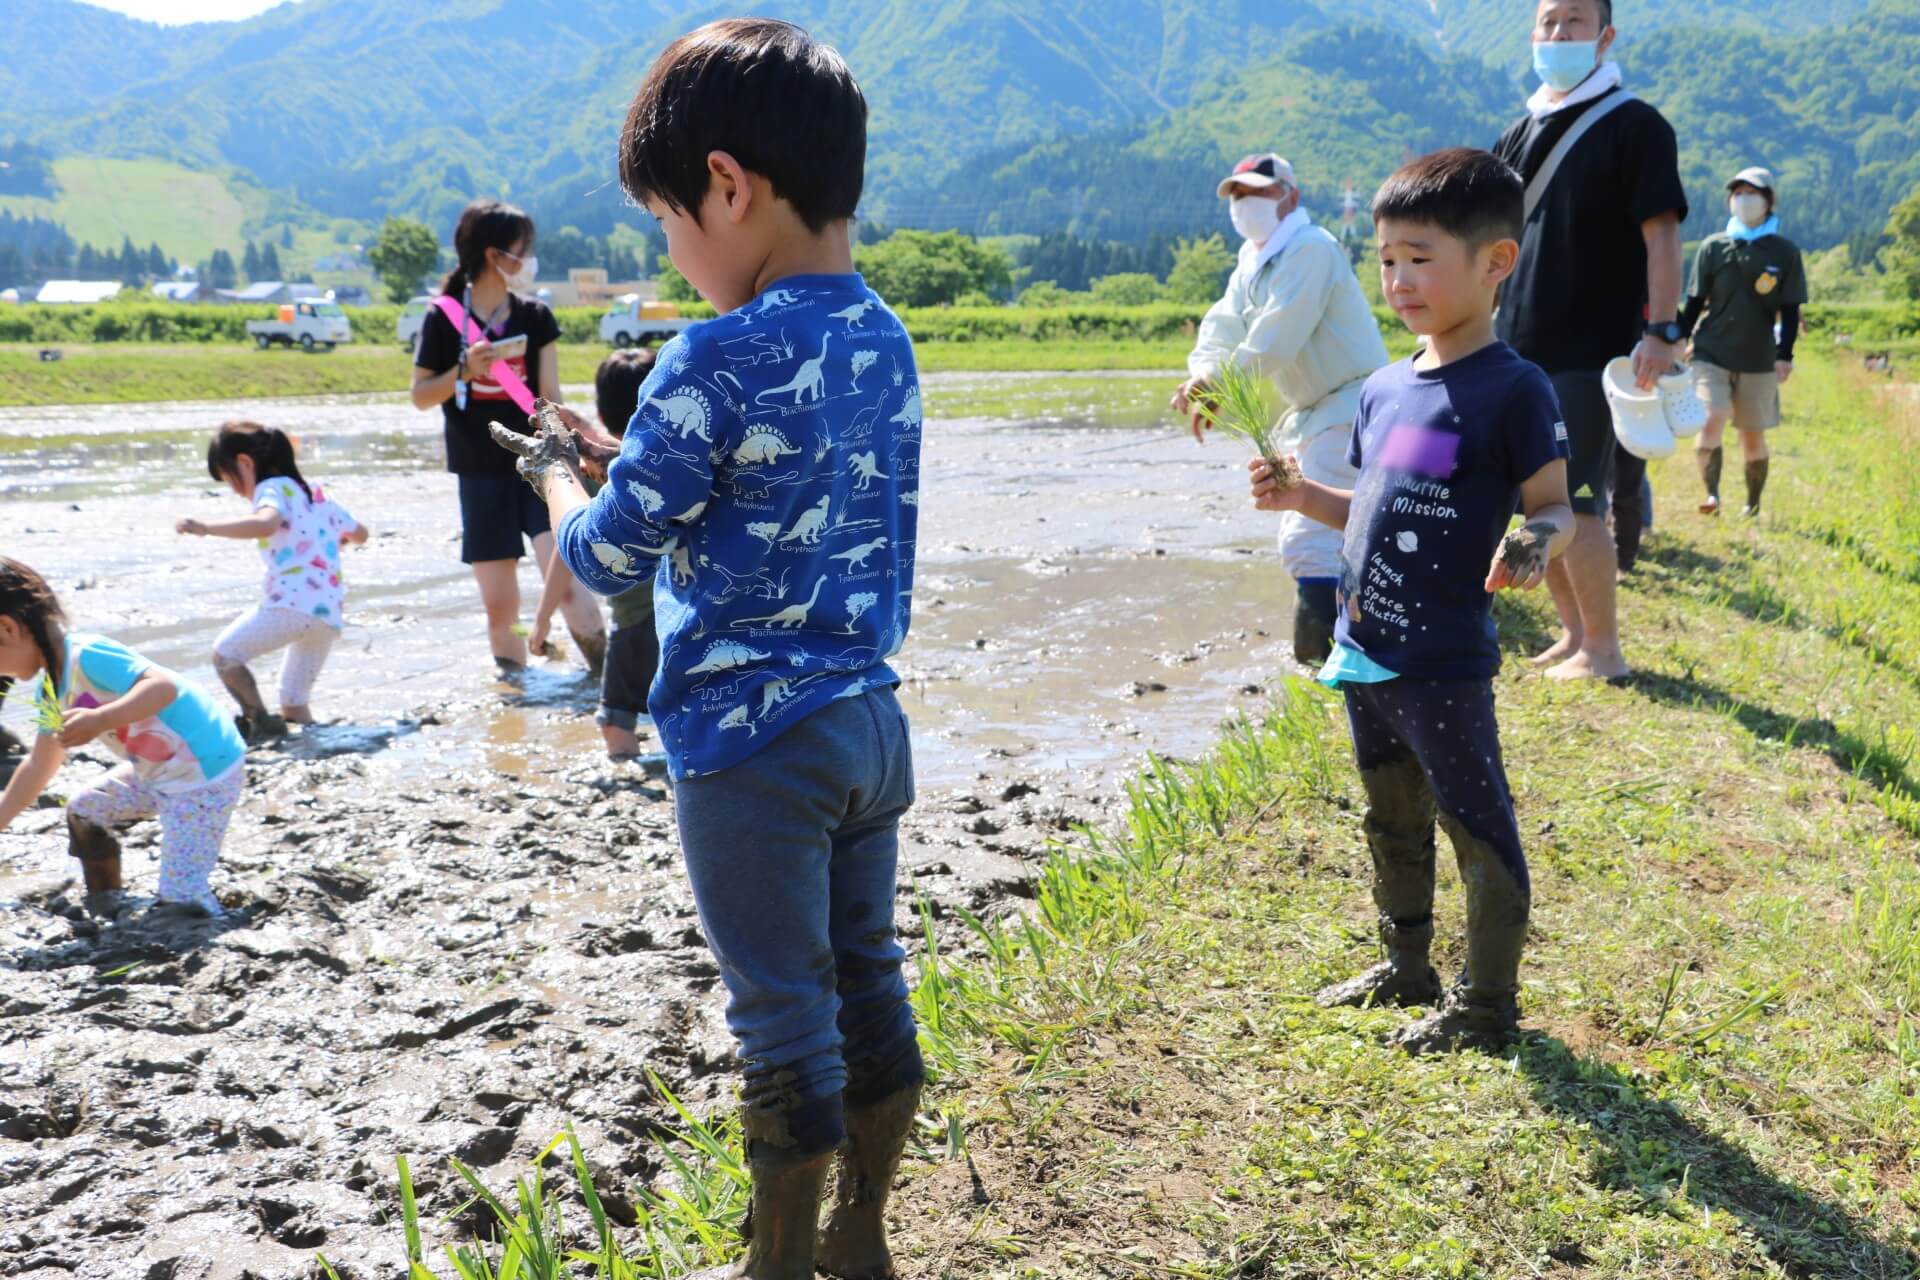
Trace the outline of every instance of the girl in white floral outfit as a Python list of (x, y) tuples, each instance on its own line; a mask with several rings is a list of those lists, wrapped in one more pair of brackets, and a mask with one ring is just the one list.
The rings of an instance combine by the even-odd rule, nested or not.
[[(288, 724), (312, 724), (310, 693), (343, 623), (344, 583), (341, 568), (341, 546), (366, 542), (369, 533), (347, 511), (301, 477), (291, 437), (278, 429), (243, 420), (221, 425), (208, 448), (208, 473), (254, 505), (253, 514), (245, 519), (209, 523), (190, 518), (179, 520), (176, 531), (188, 535), (257, 539), (266, 571), (262, 603), (236, 619), (214, 643), (214, 668), (241, 707), (243, 728), (251, 742), (285, 735)], [(268, 712), (248, 663), (280, 647), (288, 650), (280, 676), (280, 715)]]
[(124, 763), (70, 798), (67, 811), (70, 851), (80, 860), (89, 897), (123, 889), (119, 828), (157, 816), (163, 833), (157, 905), (187, 915), (219, 916), (223, 907), (210, 888), (211, 873), (245, 784), (245, 747), (234, 727), (203, 688), (105, 636), (68, 630), (59, 602), (44, 580), (27, 565), (0, 556), (0, 675), (33, 691), (39, 729), (30, 752), (0, 795), (0, 831), (36, 802), (70, 751), (97, 740)]

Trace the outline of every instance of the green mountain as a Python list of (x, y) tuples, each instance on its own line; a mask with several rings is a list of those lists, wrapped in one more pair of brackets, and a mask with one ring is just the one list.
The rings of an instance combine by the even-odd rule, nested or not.
[[(1221, 225), (1211, 184), (1223, 162), (1270, 145), (1295, 159), (1323, 213), (1350, 180), (1363, 195), (1402, 157), (1448, 143), (1488, 142), (1518, 110), (1528, 88), (1526, 7), (1515, 0), (1058, 0), (1039, 6), (996, 0), (771, 0), (762, 10), (800, 22), (841, 48), (861, 77), (873, 106), (867, 216), (885, 224), (1140, 237)], [(640, 221), (611, 182), (623, 105), (649, 62), (672, 35), (728, 10), (710, 2), (594, 0), (304, 0), (242, 23), (156, 28), (67, 0), (9, 0), (9, 27), (25, 54), (0, 61), (0, 142), (27, 141), (56, 156), (159, 160), (236, 176), (273, 194), (249, 232), (291, 223), (315, 235), (339, 218), (362, 224), (407, 211), (443, 229), (472, 194), (502, 194), (528, 205), (545, 225), (573, 224), (592, 234)], [(1784, 174), (1794, 229), (1813, 245), (1875, 230), (1920, 170), (1920, 0), (1788, 0), (1763, 8), (1720, 0), (1653, 6), (1621, 0), (1621, 60), (1634, 90), (1663, 108), (1679, 129), (1699, 234), (1716, 220), (1718, 181), (1743, 163), (1768, 163)]]
[[(1201, 225), (1225, 228), (1214, 185), (1232, 161), (1252, 150), (1276, 149), (1293, 161), (1313, 209), (1330, 214), (1349, 183), (1364, 203), (1381, 179), (1405, 158), (1446, 145), (1489, 145), (1521, 112), (1530, 81), (1469, 54), (1438, 51), (1430, 41), (1376, 28), (1346, 28), (1299, 35), (1274, 56), (1199, 89), (1188, 104), (1152, 121), (1116, 128), (1095, 139), (1065, 137), (981, 154), (918, 204), (914, 213), (954, 210), (961, 228), (984, 233), (1039, 233), (1064, 227), (1086, 237), (1128, 239)], [(1846, 25), (1794, 34), (1765, 34), (1739, 22), (1713, 27), (1667, 27), (1622, 43), (1618, 55), (1629, 90), (1658, 106), (1675, 127), (1692, 210), (1685, 229), (1696, 239), (1725, 224), (1723, 182), (1744, 166), (1763, 163), (1779, 176), (1788, 231), (1810, 247), (1877, 239), (1891, 206), (1920, 183), (1920, 0), (1877, 0)]]

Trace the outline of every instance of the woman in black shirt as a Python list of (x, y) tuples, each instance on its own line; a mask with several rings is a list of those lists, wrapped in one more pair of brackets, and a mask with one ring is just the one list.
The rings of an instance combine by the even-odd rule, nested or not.
[[(532, 286), (536, 268), (532, 218), (516, 207), (492, 200), (477, 200), (464, 210), (453, 237), (459, 266), (446, 280), (442, 294), (457, 301), (480, 336), (471, 342), (437, 306), (428, 310), (417, 341), (411, 400), (418, 409), (442, 408), (448, 468), (458, 479), (462, 524), (462, 560), (471, 566), (486, 611), (490, 646), (502, 670), (521, 670), (527, 661), (526, 643), (516, 631), (520, 613), (518, 564), (530, 539), (542, 574), (569, 572), (556, 557), (547, 509), (515, 472), (515, 457), (490, 440), (489, 421), (526, 431), (526, 418), (493, 375), (498, 366), (510, 367), (535, 394), (559, 403), (558, 323), (545, 303), (512, 292)], [(570, 583), (561, 609), (581, 651), (596, 671), (605, 648), (605, 630), (590, 594)]]

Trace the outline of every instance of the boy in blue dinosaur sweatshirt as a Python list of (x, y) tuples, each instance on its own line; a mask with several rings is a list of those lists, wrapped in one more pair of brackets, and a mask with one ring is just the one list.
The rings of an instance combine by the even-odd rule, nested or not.
[[(653, 577), (662, 661), (648, 701), (668, 759), (686, 865), (705, 931), (729, 994), (727, 1017), (746, 1070), (741, 1102), (753, 1187), (750, 1254), (735, 1268), (705, 1274), (765, 1279), (815, 1273), (865, 1280), (893, 1275), (882, 1214), (924, 1079), (894, 925), (898, 825), (914, 794), (908, 729), (888, 663), (909, 629), (922, 413), (913, 350), (901, 322), (853, 270), (849, 231), (863, 185), (867, 106), (839, 54), (786, 22), (743, 18), (711, 23), (675, 41), (653, 65), (631, 105), (620, 148), (624, 189), (661, 221), (672, 262), (719, 313), (663, 347), (622, 443), (554, 405), (540, 408), (536, 436), (494, 432), (549, 504), (562, 556), (585, 585), (609, 595)], [(578, 448), (609, 458), (608, 484), (591, 500), (578, 481)], [(842, 1159), (829, 1213), (816, 1238), (820, 1198), (836, 1151)]]

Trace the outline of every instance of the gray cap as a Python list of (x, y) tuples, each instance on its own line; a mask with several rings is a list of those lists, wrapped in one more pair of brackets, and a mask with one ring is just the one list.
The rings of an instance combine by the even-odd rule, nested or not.
[(1223, 197), (1235, 186), (1258, 190), (1266, 190), (1279, 185), (1297, 186), (1292, 168), (1286, 160), (1273, 153), (1249, 155), (1237, 164), (1232, 173), (1218, 184), (1217, 194)]
[(1744, 169), (1734, 176), (1727, 184), (1729, 190), (1736, 185), (1743, 183), (1772, 194), (1775, 190), (1775, 180), (1770, 171), (1763, 167), (1755, 166)]

